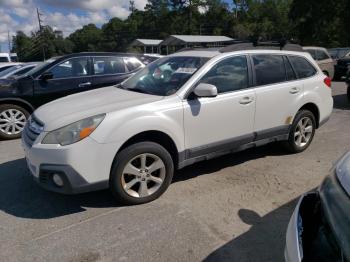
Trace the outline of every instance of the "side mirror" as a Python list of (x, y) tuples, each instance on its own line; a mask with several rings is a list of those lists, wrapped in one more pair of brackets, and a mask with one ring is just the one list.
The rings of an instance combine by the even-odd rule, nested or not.
[(40, 79), (45, 81), (49, 80), (53, 78), (53, 73), (51, 72), (45, 72), (41, 75)]
[(216, 97), (218, 93), (216, 86), (214, 85), (204, 83), (200, 83), (194, 90), (194, 94), (198, 97)]

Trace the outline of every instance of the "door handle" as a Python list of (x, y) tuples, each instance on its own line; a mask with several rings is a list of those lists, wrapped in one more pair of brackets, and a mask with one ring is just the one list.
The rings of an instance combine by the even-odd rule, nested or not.
[(79, 87), (86, 87), (91, 85), (91, 82), (85, 82), (87, 83), (82, 83), (77, 86)]
[(240, 104), (245, 105), (246, 105), (251, 103), (255, 100), (251, 97), (246, 96), (248, 97), (243, 97), (239, 102)]
[(298, 87), (295, 87), (291, 88), (289, 92), (292, 94), (296, 94), (300, 92), (300, 89)]

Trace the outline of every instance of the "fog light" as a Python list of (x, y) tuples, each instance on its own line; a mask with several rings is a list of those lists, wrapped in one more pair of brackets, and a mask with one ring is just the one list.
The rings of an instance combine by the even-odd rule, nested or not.
[(52, 178), (54, 183), (59, 187), (62, 187), (64, 183), (60, 175), (56, 174), (54, 174)]

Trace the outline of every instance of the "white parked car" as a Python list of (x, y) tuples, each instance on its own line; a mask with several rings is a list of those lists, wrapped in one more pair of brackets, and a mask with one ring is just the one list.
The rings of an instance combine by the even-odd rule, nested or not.
[(237, 48), (237, 51), (185, 51), (161, 58), (146, 67), (121, 84), (70, 96), (48, 103), (35, 111), (28, 122), (22, 136), (22, 141), (29, 169), (38, 183), (47, 189), (63, 193), (76, 193), (109, 188), (118, 200), (128, 204), (137, 204), (152, 201), (161, 195), (170, 184), (175, 170), (197, 162), (215, 157), (228, 153), (277, 141), (284, 141), (290, 151), (301, 152), (310, 145), (316, 129), (328, 120), (332, 111), (331, 80), (324, 75), (316, 63), (308, 53), (276, 50), (249, 50)]

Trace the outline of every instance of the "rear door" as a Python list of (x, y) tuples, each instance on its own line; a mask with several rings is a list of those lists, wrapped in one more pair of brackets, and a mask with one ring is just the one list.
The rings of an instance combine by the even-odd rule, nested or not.
[(85, 91), (91, 84), (92, 79), (91, 73), (89, 68), (89, 57), (76, 57), (74, 58), (70, 58), (48, 69), (45, 73), (52, 72), (52, 79), (44, 80), (39, 76), (38, 78), (34, 80), (34, 101), (33, 103), (36, 107), (61, 97), (80, 92)]
[(114, 85), (119, 83), (123, 81), (129, 77), (132, 73), (128, 68), (124, 57), (112, 56), (95, 56), (92, 60), (92, 68), (94, 75), (92, 82), (92, 88), (97, 88)]
[(254, 131), (256, 134), (256, 140), (288, 134), (289, 125), (290, 125), (296, 112), (302, 103), (303, 95), (303, 86), (301, 82), (297, 80), (296, 75), (291, 65), (285, 56), (277, 54), (259, 54), (251, 56), (255, 77), (256, 105), (256, 109)]

